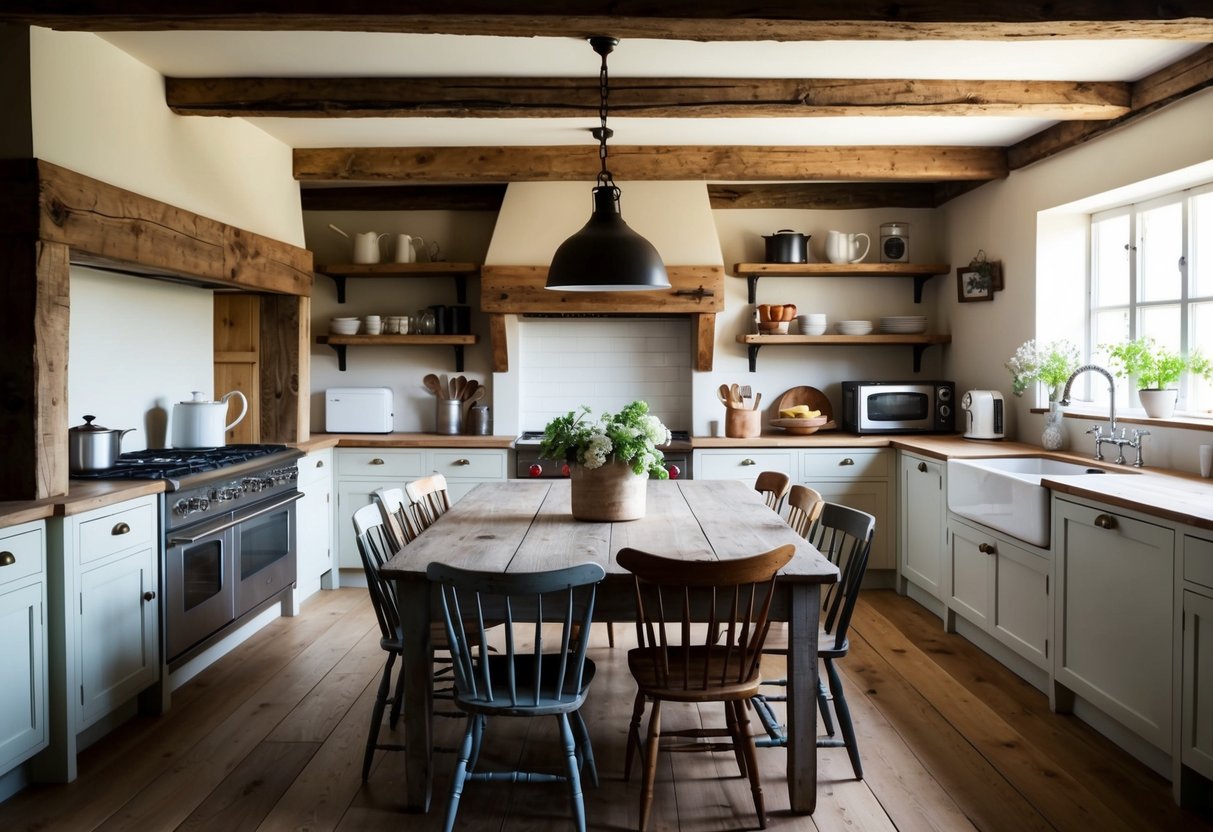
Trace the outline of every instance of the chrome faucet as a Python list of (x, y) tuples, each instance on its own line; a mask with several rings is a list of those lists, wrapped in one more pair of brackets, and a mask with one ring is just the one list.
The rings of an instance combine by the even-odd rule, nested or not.
[(1119, 436), (1116, 435), (1115, 398), (1115, 382), (1108, 370), (1093, 364), (1086, 364), (1074, 371), (1067, 380), (1059, 404), (1066, 407), (1071, 403), (1069, 398), (1072, 384), (1076, 377), (1085, 372), (1092, 371), (1102, 375), (1108, 380), (1110, 401), (1109, 422), (1109, 433), (1105, 437), (1102, 432), (1102, 426), (1098, 425), (1088, 429), (1086, 433), (1094, 435), (1096, 447), (1094, 460), (1103, 461), (1102, 444), (1107, 443), (1116, 445), (1118, 449), (1117, 464), (1126, 464), (1123, 451), (1126, 446), (1136, 450), (1136, 458), (1133, 465), (1138, 468), (1143, 467), (1141, 440), (1143, 436), (1150, 435), (1148, 430), (1133, 429), (1131, 438), (1126, 437), (1123, 427)]

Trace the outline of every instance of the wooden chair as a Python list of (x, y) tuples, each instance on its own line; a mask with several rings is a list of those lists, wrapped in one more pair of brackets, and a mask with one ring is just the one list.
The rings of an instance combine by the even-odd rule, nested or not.
[(419, 532), (416, 526), (416, 522), (407, 502), (404, 488), (378, 488), (373, 493), (373, 500), (379, 509), (390, 538), (393, 551), (397, 551), (415, 539)]
[[(639, 646), (629, 651), (627, 664), (638, 686), (627, 742), (624, 778), (629, 779), (633, 753), (644, 749), (644, 780), (642, 785), (639, 829), (644, 832), (650, 817), (659, 746), (662, 737), (660, 713), (662, 701), (694, 703), (724, 702), (726, 727), (664, 732), (665, 737), (729, 737), (729, 743), (692, 742), (673, 746), (670, 751), (700, 751), (732, 750), (742, 773), (748, 776), (759, 824), (766, 827), (765, 807), (745, 704), (759, 691), (759, 663), (769, 624), (768, 613), (777, 571), (790, 561), (796, 549), (789, 544), (768, 552), (736, 560), (696, 562), (690, 569), (687, 562), (627, 548), (618, 552), (617, 563), (634, 574), (637, 605), (637, 637)], [(640, 742), (640, 723), (646, 701), (652, 703), (645, 743)], [(707, 627), (691, 627), (692, 620), (707, 621)]]
[(424, 531), (451, 508), (446, 479), (442, 474), (434, 474), (427, 477), (406, 483), (405, 492), (410, 502), (418, 533)]
[(814, 489), (797, 484), (791, 486), (787, 500), (789, 510), (787, 518), (788, 525), (802, 537), (809, 541), (810, 534), (821, 515), (825, 502), (821, 494)]
[(777, 512), (781, 511), (784, 499), (788, 493), (791, 485), (790, 476), (784, 473), (773, 471), (764, 471), (759, 474), (755, 483), (755, 490), (762, 494), (768, 507)]
[[(823, 588), (821, 631), (819, 635), (818, 656), (824, 664), (825, 679), (819, 678), (817, 698), (826, 735), (817, 739), (817, 747), (846, 747), (856, 779), (862, 779), (862, 768), (854, 731), (842, 684), (835, 662), (848, 654), (847, 634), (855, 603), (865, 574), (875, 527), (875, 517), (854, 508), (826, 502), (810, 540), (840, 571), (839, 581)], [(752, 700), (756, 713), (770, 738), (757, 744), (766, 746), (786, 746), (786, 736), (768, 702), (783, 701), (786, 697), (758, 695)], [(843, 739), (836, 739), (830, 709), (831, 702)], [(786, 685), (786, 679), (762, 684)]]
[(366, 783), (375, 750), (403, 750), (404, 745), (379, 742), (383, 714), (388, 701), (392, 701), (390, 724), (395, 729), (400, 713), (403, 693), (403, 678), (398, 680), (395, 696), (391, 696), (391, 677), (395, 662), (403, 653), (403, 640), (398, 603), (393, 583), (381, 577), (380, 569), (395, 550), (378, 505), (371, 504), (357, 510), (353, 517), (357, 543), (372, 603), (381, 632), (380, 644), (387, 656), (375, 702), (363, 760), (362, 779)]
[[(455, 668), (455, 705), (468, 714), (467, 728), (460, 745), (445, 821), (445, 832), (453, 830), (464, 785), (469, 781), (567, 782), (575, 826), (581, 832), (586, 828), (584, 801), (581, 789), (581, 768), (585, 767), (592, 783), (597, 786), (597, 774), (588, 733), (580, 712), (596, 667), (586, 656), (597, 585), (606, 574), (599, 564), (589, 563), (547, 572), (515, 573), (469, 571), (439, 563), (430, 563), (426, 577), (439, 585), (444, 622)], [(477, 770), (482, 739), (490, 716), (511, 717), (554, 716), (559, 724), (565, 767), (565, 774)], [(483, 642), (475, 643), (468, 634), (485, 630), (487, 610), (507, 621), (504, 653), (490, 653)], [(560, 618), (560, 635), (552, 642), (541, 635), (544, 619)], [(544, 651), (545, 644), (557, 646), (555, 651)], [(528, 649), (523, 647), (529, 638), (533, 643)]]

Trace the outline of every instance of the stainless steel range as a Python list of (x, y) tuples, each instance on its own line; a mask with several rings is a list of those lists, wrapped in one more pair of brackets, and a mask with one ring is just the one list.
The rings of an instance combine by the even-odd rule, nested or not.
[[(543, 431), (525, 431), (515, 442), (515, 455), (516, 463), (515, 478), (567, 478), (569, 473), (567, 464), (562, 461), (540, 458), (539, 448), (543, 435)], [(670, 443), (658, 447), (663, 453), (667, 470), (672, 479), (692, 479), (690, 435), (688, 431), (671, 431), (672, 438)]]
[(90, 479), (161, 479), (168, 487), (161, 500), (160, 521), (163, 536), (161, 575), (163, 661), (172, 671), (240, 623), (278, 601), (292, 604), (296, 573), (296, 541), (295, 502), (302, 496), (297, 489), (297, 460), (304, 452), (281, 445), (235, 445), (209, 449), (158, 449), (121, 454), (114, 467), (80, 477)]

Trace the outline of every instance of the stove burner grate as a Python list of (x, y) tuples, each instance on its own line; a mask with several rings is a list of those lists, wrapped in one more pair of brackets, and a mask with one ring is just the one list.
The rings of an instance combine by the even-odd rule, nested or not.
[(71, 474), (74, 479), (161, 479), (178, 478), (192, 474), (214, 470), (283, 451), (287, 449), (286, 445), (238, 444), (214, 448), (188, 449), (151, 449), (120, 454), (114, 466), (100, 471)]

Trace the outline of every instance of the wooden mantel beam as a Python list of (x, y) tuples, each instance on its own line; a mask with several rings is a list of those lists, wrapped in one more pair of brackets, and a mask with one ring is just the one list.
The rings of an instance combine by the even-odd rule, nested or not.
[[(799, 181), (847, 180), (860, 181), (916, 181), (989, 180), (1007, 176), (1005, 153), (1001, 148), (945, 146), (827, 146), (746, 147), (742, 146), (611, 146), (609, 165), (618, 180)], [(534, 147), (430, 147), (294, 149), (294, 178), (304, 181), (447, 183), (594, 180), (599, 168), (597, 147), (579, 145)]]
[[(610, 85), (611, 112), (618, 116), (673, 117), (996, 116), (1007, 116), (1062, 120), (1118, 118), (1129, 110), (1129, 84), (1117, 82), (877, 79), (615, 78)], [(326, 118), (353, 117), (386, 117), (571, 118), (596, 113), (599, 106), (598, 78), (461, 78), (457, 77), (337, 78), (186, 78), (166, 77), (166, 102), (178, 115)]]
[(969, 0), (901, 0), (895, 3), (857, 3), (852, 0), (777, 0), (761, 4), (736, 0), (698, 0), (692, 3), (645, 0), (585, 0), (571, 6), (562, 0), (517, 0), (506, 5), (498, 0), (447, 0), (441, 4), (398, 0), (363, 0), (355, 5), (339, 0), (296, 0), (288, 5), (274, 0), (215, 0), (191, 4), (160, 4), (139, 0), (6, 0), (0, 20), (60, 29), (96, 31), (207, 30), (285, 30), (411, 32), (532, 37), (536, 35), (580, 37), (607, 33), (622, 38), (636, 37), (704, 41), (782, 41), (955, 39), (1118, 39), (1141, 38), (1213, 41), (1213, 23), (1206, 4), (1193, 0), (1175, 0), (1162, 4), (1148, 0), (1086, 0), (1044, 4), (1030, 0), (975, 4)]

